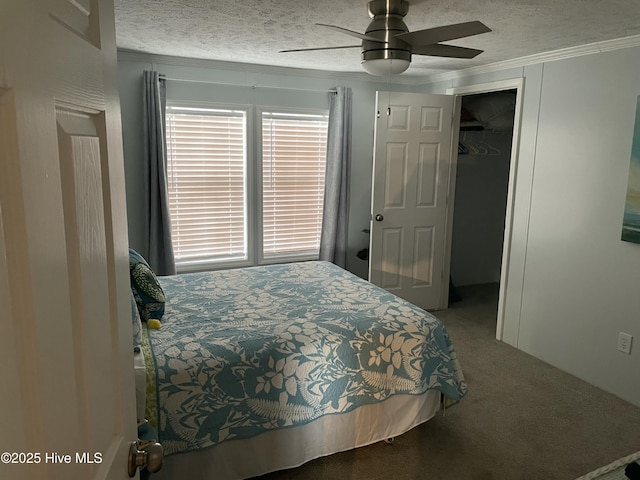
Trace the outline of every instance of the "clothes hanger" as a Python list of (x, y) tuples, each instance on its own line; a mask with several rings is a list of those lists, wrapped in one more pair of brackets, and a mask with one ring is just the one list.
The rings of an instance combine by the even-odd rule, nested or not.
[(499, 155), (502, 153), (498, 149), (490, 145), (489, 143), (485, 142), (480, 142), (477, 146), (484, 148), (482, 149), (486, 150), (485, 154), (492, 155)]

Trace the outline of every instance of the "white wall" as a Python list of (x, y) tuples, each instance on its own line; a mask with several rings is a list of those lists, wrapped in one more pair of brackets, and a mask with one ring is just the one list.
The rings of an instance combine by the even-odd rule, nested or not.
[[(640, 93), (640, 48), (636, 47), (550, 62), (473, 77), (463, 77), (429, 86), (430, 91), (442, 92), (450, 86), (469, 85), (510, 78), (525, 77), (522, 123), (514, 197), (513, 222), (503, 338), (506, 342), (640, 406), (640, 245), (622, 242), (620, 238), (637, 97)], [(619, 331), (632, 334), (636, 342), (630, 356), (616, 351)]]
[[(199, 81), (208, 83), (180, 82), (167, 81), (167, 97), (215, 102), (306, 108), (328, 108), (328, 93), (323, 93), (336, 86), (352, 87), (353, 94), (352, 166), (347, 269), (365, 279), (367, 275), (368, 263), (356, 257), (358, 251), (368, 246), (369, 236), (361, 231), (369, 227), (370, 216), (375, 97), (376, 90), (417, 91), (424, 89), (422, 85), (396, 84), (367, 75), (349, 75), (260, 66), (185, 59), (119, 52), (118, 61), (122, 116), (130, 245), (145, 254), (147, 241), (141, 228), (143, 212), (142, 192), (142, 71), (154, 69), (170, 78)], [(278, 87), (274, 88), (251, 88), (216, 84), (210, 82)]]

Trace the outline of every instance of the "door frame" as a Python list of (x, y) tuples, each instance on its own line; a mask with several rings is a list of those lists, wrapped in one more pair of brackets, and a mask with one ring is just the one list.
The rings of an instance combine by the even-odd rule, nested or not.
[[(455, 101), (461, 103), (462, 97), (466, 95), (495, 92), (507, 90), (516, 90), (516, 96), (508, 184), (504, 234), (503, 238), (502, 257), (498, 304), (496, 328), (496, 339), (502, 341), (503, 336), (506, 296), (509, 279), (510, 264), (516, 179), (516, 175), (518, 163), (524, 82), (524, 77), (505, 80), (448, 88), (445, 93), (456, 96)], [(449, 187), (449, 209), (447, 215), (447, 238), (445, 255), (445, 264), (450, 270), (453, 219), (455, 214), (453, 206), (455, 191), (455, 178), (457, 167), (457, 152), (453, 157)]]

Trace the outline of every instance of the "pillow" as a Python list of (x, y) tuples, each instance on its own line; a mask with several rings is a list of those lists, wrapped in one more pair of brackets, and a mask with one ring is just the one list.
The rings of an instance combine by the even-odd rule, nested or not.
[(133, 342), (134, 352), (139, 351), (142, 340), (142, 327), (141, 320), (137, 304), (132, 291), (131, 294), (131, 311), (133, 326)]
[(161, 286), (155, 274), (144, 258), (137, 252), (130, 248), (129, 253), (130, 273), (132, 290), (142, 321), (146, 321), (153, 318), (160, 320), (164, 313), (165, 304), (166, 298)]

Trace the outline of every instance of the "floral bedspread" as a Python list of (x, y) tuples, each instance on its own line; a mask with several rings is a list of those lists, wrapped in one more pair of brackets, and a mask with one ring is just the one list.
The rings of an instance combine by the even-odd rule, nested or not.
[(233, 439), (253, 437), (268, 430), (305, 424), (324, 415), (347, 412), (363, 405), (382, 401), (395, 394), (420, 394), (430, 389), (440, 390), (448, 400), (456, 401), (464, 397), (467, 387), (445, 328), (438, 319), (421, 309), (327, 262), (299, 263), (159, 277), (168, 301), (160, 330), (146, 330), (144, 349), (147, 356), (149, 391), (147, 398), (147, 415), (157, 429), (166, 454), (195, 450)]

